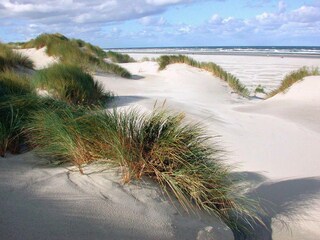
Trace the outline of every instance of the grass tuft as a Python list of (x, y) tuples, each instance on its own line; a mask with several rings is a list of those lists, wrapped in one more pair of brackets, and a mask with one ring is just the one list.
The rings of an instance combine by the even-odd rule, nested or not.
[(168, 65), (176, 63), (182, 63), (198, 68), (203, 69), (211, 73), (215, 76), (227, 82), (228, 84), (235, 92), (244, 97), (248, 97), (249, 95), (249, 91), (244, 84), (241, 83), (239, 79), (230, 73), (226, 72), (223, 68), (216, 64), (211, 62), (207, 63), (208, 62), (199, 62), (187, 56), (181, 55), (163, 55), (158, 58), (159, 67), (159, 71), (165, 69)]
[(269, 98), (274, 96), (279, 93), (284, 92), (288, 89), (295, 83), (302, 80), (304, 77), (311, 76), (320, 75), (320, 73), (319, 68), (308, 68), (304, 66), (304, 67), (301, 68), (295, 71), (293, 71), (285, 76), (280, 85), (278, 88), (270, 92), (268, 95)]
[(13, 51), (11, 48), (4, 44), (0, 43), (0, 71), (4, 71), (5, 69), (12, 68), (24, 67), (32, 69), (34, 66), (32, 61), (26, 56), (24, 56), (20, 53)]
[(0, 155), (1, 157), (5, 157), (6, 152), (9, 151), (12, 153), (16, 153), (19, 152), (19, 142), (20, 144), (19, 138), (21, 126), (21, 115), (17, 112), (10, 106), (5, 109), (0, 110)]
[(92, 105), (99, 105), (107, 100), (113, 96), (110, 92), (104, 92), (102, 85), (95, 81), (94, 80), (91, 75), (85, 72), (80, 68), (76, 66), (67, 65), (61, 64), (56, 64), (45, 69), (37, 71), (35, 75), (32, 80), (32, 84), (34, 88), (48, 91), (48, 93), (57, 99), (66, 101), (71, 104)]
[(20, 95), (27, 94), (32, 92), (32, 90), (30, 86), (30, 80), (28, 76), (20, 74), (18, 74), (8, 69), (7, 69), (2, 72), (0, 72), (0, 97), (6, 95)]
[(200, 125), (184, 124), (184, 114), (171, 114), (162, 110), (155, 111), (150, 114), (143, 114), (135, 109), (128, 112), (120, 112), (115, 110), (111, 112), (97, 112), (90, 114), (70, 108), (51, 110), (43, 109), (34, 113), (28, 126), (31, 142), (41, 155), (54, 158), (64, 162), (71, 162), (81, 169), (81, 165), (104, 158), (111, 165), (121, 167), (123, 180), (126, 183), (134, 179), (140, 179), (145, 176), (150, 178), (157, 182), (169, 197), (175, 196), (185, 210), (191, 211), (197, 208), (205, 210), (212, 214), (217, 215), (232, 227), (237, 226), (233, 216), (253, 216), (244, 203), (236, 183), (230, 176), (230, 167), (223, 163), (221, 156), (221, 151), (217, 144), (211, 142)]
[(126, 63), (135, 62), (135, 60), (127, 54), (122, 54), (117, 52), (109, 51), (106, 53), (106, 57), (110, 59), (111, 59), (112, 62), (119, 63)]

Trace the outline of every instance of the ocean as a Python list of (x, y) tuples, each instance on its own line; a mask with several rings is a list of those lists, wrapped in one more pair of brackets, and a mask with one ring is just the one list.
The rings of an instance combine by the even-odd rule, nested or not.
[(222, 47), (220, 46), (218, 47), (167, 47), (145, 48), (105, 48), (105, 50), (109, 50), (124, 53), (135, 53), (170, 54), (186, 54), (209, 55), (243, 55), (264, 56), (268, 56), (299, 57), (307, 57), (320, 58), (320, 46), (244, 46), (226, 46)]

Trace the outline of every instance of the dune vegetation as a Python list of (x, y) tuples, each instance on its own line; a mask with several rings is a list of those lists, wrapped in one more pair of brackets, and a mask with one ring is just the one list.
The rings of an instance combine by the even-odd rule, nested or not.
[(135, 60), (127, 54), (123, 54), (116, 52), (112, 51), (108, 51), (107, 53), (106, 51), (106, 57), (110, 59), (112, 61), (118, 63), (124, 63), (135, 62)]
[(88, 71), (94, 71), (98, 70), (116, 74), (122, 77), (129, 78), (132, 76), (127, 70), (116, 64), (103, 61), (107, 56), (105, 51), (98, 47), (78, 39), (69, 39), (63, 35), (59, 34), (42, 34), (36, 38), (29, 41), (22, 45), (22, 48), (41, 48), (46, 47), (46, 52), (49, 56), (53, 56), (59, 58), (60, 63), (67, 64), (76, 65)]
[[(206, 135), (204, 128), (198, 124), (186, 123), (184, 114), (169, 112), (161, 108), (149, 113), (143, 113), (135, 109), (124, 111), (117, 110), (109, 111), (104, 109), (103, 103), (110, 98), (111, 94), (104, 91), (102, 86), (98, 84), (84, 68), (74, 62), (83, 58), (98, 63), (105, 56), (99, 49), (80, 40), (70, 40), (63, 35), (43, 35), (27, 43), (24, 47), (46, 47), (49, 54), (60, 57), (62, 61), (45, 69), (39, 70), (30, 76), (20, 75), (11, 70), (5, 70), (0, 73), (0, 155), (5, 156), (7, 152), (16, 153), (33, 149), (37, 154), (57, 163), (74, 164), (83, 174), (83, 165), (102, 160), (107, 166), (120, 168), (124, 183), (147, 177), (157, 183), (170, 199), (176, 199), (186, 211), (191, 212), (200, 209), (219, 217), (233, 229), (242, 229), (243, 222), (260, 221), (256, 214), (256, 203), (245, 197), (241, 190), (241, 182), (232, 177), (232, 168), (223, 161), (224, 153), (215, 140)], [(223, 70), (216, 65), (209, 63), (199, 63), (189, 58), (179, 57), (177, 59), (164, 56), (159, 62), (164, 69), (168, 64), (179, 61), (210, 71), (220, 77), (225, 76)], [(45, 90), (48, 94), (39, 96), (39, 90)], [(226, 79), (231, 79), (232, 75), (226, 74)], [(64, 54), (57, 54), (64, 49)]]
[(162, 55), (164, 56), (160, 56), (157, 60), (159, 64), (159, 70), (161, 70), (165, 69), (168, 65), (176, 63), (182, 63), (198, 68), (203, 69), (211, 73), (215, 76), (225, 81), (230, 86), (233, 91), (244, 97), (248, 97), (249, 95), (249, 91), (246, 87), (246, 86), (242, 84), (238, 78), (224, 70), (223, 68), (216, 64), (211, 62), (199, 62), (187, 56), (183, 55)]
[(122, 168), (122, 178), (124, 183), (139, 179), (145, 176), (155, 180), (169, 197), (175, 196), (185, 210), (192, 211), (199, 208), (220, 217), (231, 227), (239, 227), (233, 218), (234, 215), (255, 218), (238, 188), (236, 181), (232, 180), (230, 167), (222, 161), (220, 148), (206, 136), (202, 127), (196, 124), (185, 124), (183, 114), (171, 114), (163, 110), (156, 110), (149, 114), (144, 114), (134, 109), (127, 112), (113, 111), (97, 111), (93, 114), (80, 108), (68, 107), (67, 108), (43, 109), (34, 112), (31, 117), (28, 126), (30, 145), (35, 146), (37, 151), (40, 155), (54, 159), (60, 162), (72, 162), (82, 171), (81, 165), (104, 159), (105, 164)]
[(11, 48), (4, 44), (0, 43), (0, 71), (4, 71), (5, 69), (12, 68), (23, 67), (32, 69), (34, 67), (33, 63), (28, 57), (24, 56), (21, 54), (12, 50)]
[(14, 153), (19, 152), (20, 137), (21, 127), (21, 123), (22, 113), (16, 109), (11, 106), (11, 97), (17, 96), (22, 97), (28, 94), (31, 94), (32, 91), (30, 87), (29, 80), (30, 80), (27, 76), (15, 73), (7, 69), (0, 73), (0, 103), (2, 107), (0, 109), (0, 156), (4, 157), (7, 151)]
[(280, 86), (276, 89), (267, 94), (269, 98), (274, 96), (279, 93), (284, 92), (287, 90), (295, 83), (302, 80), (304, 77), (311, 76), (320, 75), (320, 73), (319, 68), (311, 68), (303, 67), (286, 75), (284, 78), (281, 82)]
[(80, 68), (76, 66), (61, 64), (55, 64), (45, 69), (37, 71), (32, 80), (32, 84), (34, 88), (47, 91), (49, 95), (72, 104), (91, 105), (96, 105), (104, 102), (113, 95), (109, 92), (105, 92), (102, 85), (95, 81), (94, 80), (91, 75), (85, 72)]
[[(81, 173), (84, 164), (102, 160), (109, 166), (114, 167), (120, 167), (124, 184), (147, 176), (156, 182), (170, 198), (176, 198), (185, 210), (192, 211), (198, 208), (220, 217), (232, 228), (240, 228), (234, 217), (255, 218), (250, 201), (245, 198), (239, 190), (238, 182), (231, 177), (231, 169), (222, 159), (223, 152), (216, 142), (207, 136), (203, 128), (197, 124), (189, 124), (184, 121), (184, 115), (179, 113), (171, 113), (160, 109), (148, 114), (142, 113), (133, 109), (129, 111), (106, 111), (99, 105), (89, 108), (76, 101), (71, 104), (68, 99), (63, 98), (41, 97), (32, 91), (21, 94), (15, 94), (10, 92), (0, 95), (1, 128), (0, 139), (0, 153), (3, 157), (7, 151), (17, 153), (24, 149), (35, 150), (38, 154), (58, 163), (71, 163), (78, 167)], [(44, 73), (38, 77), (53, 75)], [(62, 84), (56, 81), (56, 85)]]

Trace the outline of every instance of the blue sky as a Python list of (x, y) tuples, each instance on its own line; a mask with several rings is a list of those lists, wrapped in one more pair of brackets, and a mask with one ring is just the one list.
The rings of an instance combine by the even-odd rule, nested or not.
[(52, 33), (59, 32), (71, 38), (80, 38), (103, 47), (154, 47), (177, 46), (238, 46), (289, 45), (320, 46), (320, 0), (195, 0), (59, 0), (0, 0), (0, 41), (6, 42), (13, 41), (24, 41), (34, 37), (44, 32)]

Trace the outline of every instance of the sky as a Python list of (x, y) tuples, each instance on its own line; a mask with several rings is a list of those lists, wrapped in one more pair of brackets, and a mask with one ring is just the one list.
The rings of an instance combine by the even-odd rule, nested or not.
[(185, 0), (0, 0), (0, 42), (25, 41), (35, 37), (42, 33), (61, 33), (71, 38), (79, 38), (106, 48), (190, 46), (320, 46), (320, 0)]

